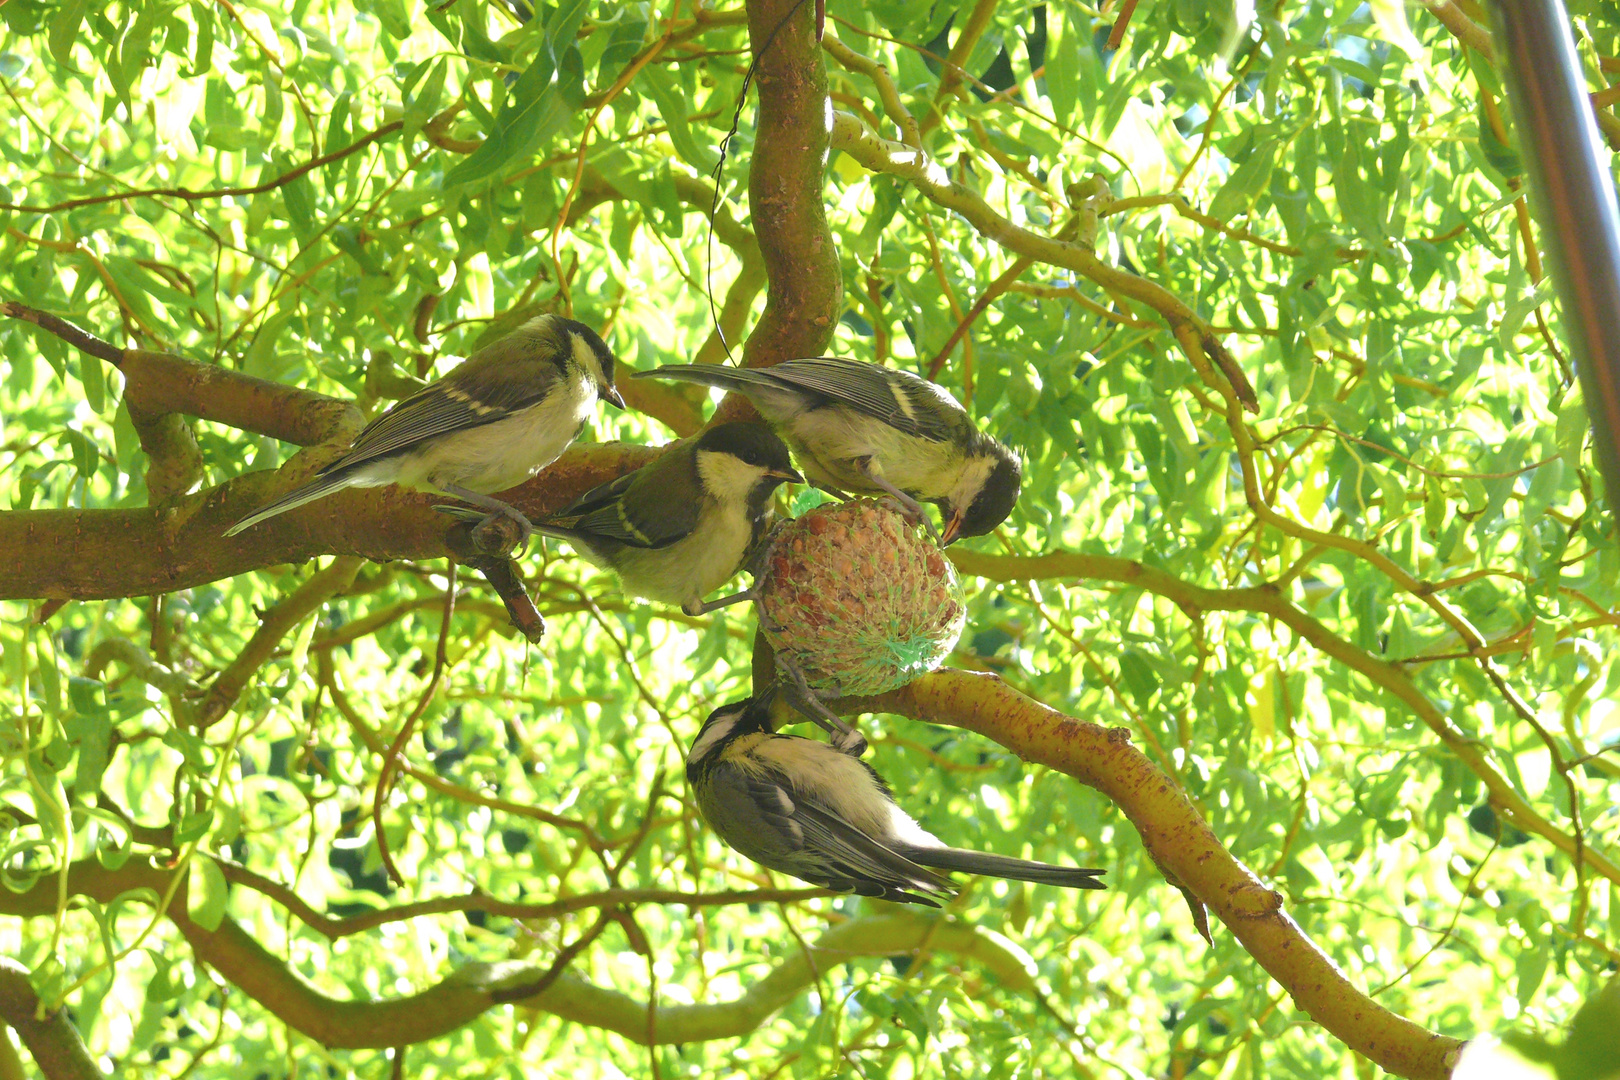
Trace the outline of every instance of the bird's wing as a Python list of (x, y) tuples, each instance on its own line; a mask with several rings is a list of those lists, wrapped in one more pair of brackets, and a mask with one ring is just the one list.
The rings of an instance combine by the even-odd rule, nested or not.
[(492, 345), (445, 377), (398, 403), (359, 432), (349, 452), (321, 470), (323, 474), (384, 457), (409, 448), (433, 436), (494, 422), (540, 403), (561, 375), (554, 364), (525, 364), (522, 379), (495, 376), (503, 366), (493, 354), (505, 341)]
[[(669, 451), (642, 468), (591, 490), (569, 507), (542, 523), (580, 534), (617, 541), (628, 546), (650, 549), (662, 548), (685, 538), (695, 529), (700, 508), (696, 500), (674, 501), (668, 493), (673, 490), (693, 490), (696, 477), (680, 488), (672, 483), (678, 471), (694, 469), (693, 456), (676, 449)], [(660, 511), (656, 520), (649, 513), (654, 506)]]
[(905, 433), (936, 441), (951, 439), (968, 420), (965, 412), (957, 401), (933, 383), (909, 373), (860, 361), (831, 357), (789, 360), (761, 371), (786, 383), (819, 394), (884, 422)]
[(846, 886), (859, 894), (932, 903), (911, 892), (947, 897), (955, 893), (947, 880), (898, 853), (844, 819), (819, 800), (800, 791), (790, 793), (796, 804), (794, 820), (803, 833), (807, 846), (825, 855), (829, 880), (846, 880)]
[[(703, 801), (704, 815), (712, 827), (736, 849), (766, 866), (830, 889), (938, 906), (924, 894), (951, 896), (948, 882), (924, 868), (898, 856), (832, 812), (822, 802), (787, 784), (779, 772), (724, 763), (710, 770), (705, 785), (709, 790)], [(736, 807), (750, 807), (747, 813), (734, 813)]]

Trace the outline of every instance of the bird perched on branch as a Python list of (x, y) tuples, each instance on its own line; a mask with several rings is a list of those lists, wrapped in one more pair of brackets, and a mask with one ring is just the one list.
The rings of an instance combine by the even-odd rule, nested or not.
[(735, 576), (761, 541), (771, 516), (767, 504), (776, 487), (785, 482), (803, 483), (803, 477), (793, 469), (787, 446), (761, 424), (728, 422), (673, 446), (648, 465), (588, 492), (568, 508), (534, 526), (538, 532), (570, 541), (591, 562), (616, 572), (627, 595), (678, 605), (692, 616), (752, 597), (748, 592), (704, 604), (703, 597)]
[(1022, 483), (1019, 459), (1007, 446), (978, 430), (961, 405), (938, 385), (912, 374), (856, 360), (824, 357), (790, 360), (765, 368), (741, 368), (719, 365), (675, 365), (637, 373), (635, 377), (692, 382), (742, 393), (790, 446), (811, 483), (832, 491), (892, 496), (934, 532), (918, 501), (937, 504), (944, 518), (943, 530), (934, 534), (944, 546), (963, 536), (983, 535), (1004, 521), (1016, 504)]
[(835, 737), (833, 744), (774, 732), (769, 695), (722, 706), (709, 716), (687, 754), (687, 777), (704, 819), (729, 845), (762, 865), (823, 887), (896, 901), (936, 906), (956, 892), (950, 881), (935, 871), (952, 871), (1082, 889), (1102, 889), (1101, 869), (1064, 867), (947, 847), (896, 805), (889, 785), (859, 757), (866, 740)]
[(366, 426), (355, 438), (348, 452), (320, 470), (315, 479), (252, 513), (225, 532), (228, 537), (262, 521), (345, 488), (396, 484), (454, 495), (490, 514), (512, 518), (526, 542), (532, 527), (521, 511), (489, 495), (518, 485), (555, 460), (577, 435), (600, 398), (621, 409), (625, 405), (614, 384), (615, 356), (599, 335), (585, 324), (549, 313), (533, 318), (508, 335), (480, 349), (444, 377), (398, 403)]

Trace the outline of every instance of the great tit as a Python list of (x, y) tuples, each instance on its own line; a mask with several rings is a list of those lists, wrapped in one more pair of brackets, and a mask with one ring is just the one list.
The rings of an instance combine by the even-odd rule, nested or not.
[(677, 605), (692, 616), (752, 597), (749, 592), (704, 604), (703, 597), (735, 576), (761, 541), (770, 520), (768, 500), (782, 482), (803, 483), (803, 477), (793, 469), (787, 447), (762, 424), (727, 422), (670, 448), (646, 466), (592, 490), (555, 516), (535, 523), (536, 532), (569, 540), (592, 563), (615, 571), (628, 595)]
[(962, 536), (984, 535), (1006, 519), (1018, 499), (1021, 485), (1020, 459), (1006, 446), (977, 429), (961, 405), (938, 385), (910, 373), (856, 360), (824, 357), (790, 360), (765, 368), (742, 368), (719, 365), (664, 366), (635, 376), (694, 382), (744, 394), (792, 448), (804, 472), (816, 486), (835, 491), (896, 497), (916, 518), (927, 522), (917, 501), (937, 504), (946, 522), (938, 537), (943, 546)]
[(895, 901), (937, 906), (956, 892), (950, 881), (934, 870), (952, 871), (1082, 889), (1102, 889), (1101, 869), (1064, 867), (947, 847), (898, 807), (887, 783), (858, 757), (865, 740), (825, 742), (774, 733), (769, 698), (761, 696), (723, 706), (709, 716), (687, 753), (687, 778), (703, 818), (730, 846), (764, 866), (826, 888)]
[(488, 495), (518, 485), (555, 460), (579, 433), (599, 398), (621, 409), (625, 405), (614, 384), (615, 356), (600, 336), (587, 325), (549, 313), (533, 318), (508, 335), (480, 349), (441, 379), (398, 403), (363, 428), (346, 454), (321, 469), (314, 480), (243, 518), (224, 534), (230, 537), (259, 522), (350, 486), (369, 487), (390, 484), (429, 489), (457, 497), (489, 513), (512, 517), (526, 541), (532, 526), (520, 511)]

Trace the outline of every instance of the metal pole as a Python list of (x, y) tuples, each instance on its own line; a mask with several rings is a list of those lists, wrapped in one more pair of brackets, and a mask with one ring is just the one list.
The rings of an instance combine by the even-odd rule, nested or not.
[(1560, 0), (1498, 0), (1496, 6), (1499, 40), (1520, 147), (1563, 315), (1563, 325), (1576, 362), (1613, 524), (1620, 493), (1620, 331), (1620, 217), (1613, 184), (1569, 27), (1569, 18)]

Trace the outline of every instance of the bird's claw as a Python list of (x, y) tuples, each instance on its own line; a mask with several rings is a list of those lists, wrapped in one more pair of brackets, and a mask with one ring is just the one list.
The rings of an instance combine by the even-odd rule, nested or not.
[(860, 738), (859, 733), (844, 720), (831, 711), (809, 685), (803, 672), (795, 662), (779, 652), (775, 656), (778, 668), (788, 679), (787, 699), (792, 706), (804, 716), (825, 729), (829, 734), (842, 739)]
[(926, 512), (914, 498), (897, 488), (883, 476), (871, 456), (859, 461), (856, 465), (874, 485), (887, 494), (880, 502), (894, 506), (898, 513), (913, 525), (920, 524), (924, 527), (937, 546), (942, 546), (941, 535)]
[(842, 753), (855, 758), (862, 757), (869, 747), (867, 739), (857, 730), (851, 727), (847, 732), (835, 732), (831, 734), (829, 740), (832, 747)]
[[(505, 513), (497, 511), (486, 515), (473, 528), (474, 539), (482, 545), (492, 544), (516, 557), (524, 554), (533, 532), (532, 526), (522, 514), (515, 511)], [(515, 539), (511, 534), (512, 525), (517, 529)]]
[(469, 525), (473, 540), (480, 550), (488, 554), (509, 553), (514, 556), (523, 554), (534, 530), (526, 517), (516, 510), (504, 511), (500, 510), (488, 511), (444, 504), (434, 506), (434, 510)]
[(526, 550), (534, 531), (533, 527), (526, 516), (514, 508), (508, 507), (503, 511), (490, 517), (503, 516), (514, 523), (518, 527), (519, 537), (513, 555), (522, 555)]
[[(523, 554), (534, 531), (532, 524), (522, 512), (507, 503), (454, 484), (442, 483), (438, 489), (469, 503), (478, 510), (441, 506), (436, 509), (465, 521), (477, 518), (477, 523), (474, 527), (474, 540), (490, 552), (503, 551), (516, 556)], [(517, 532), (516, 540), (505, 544), (505, 532), (497, 533), (493, 539), (489, 532), (495, 528), (495, 518), (502, 518), (514, 525)]]

